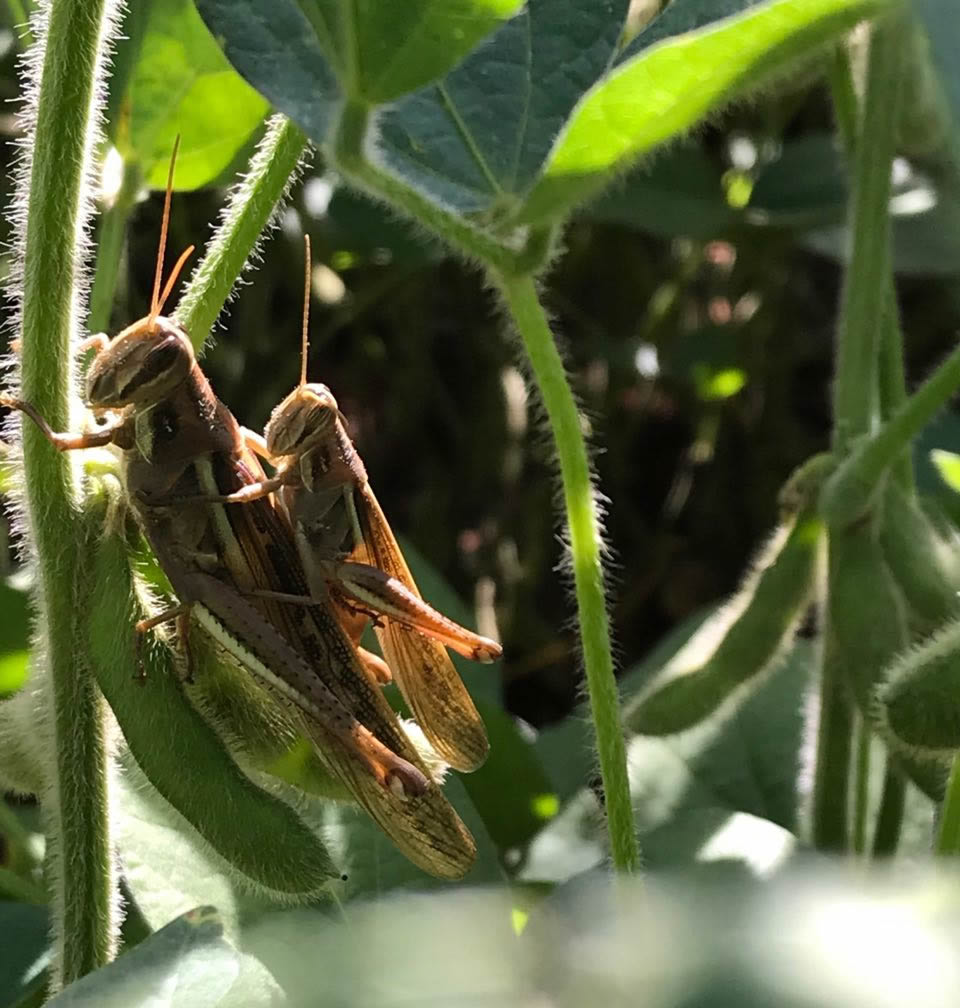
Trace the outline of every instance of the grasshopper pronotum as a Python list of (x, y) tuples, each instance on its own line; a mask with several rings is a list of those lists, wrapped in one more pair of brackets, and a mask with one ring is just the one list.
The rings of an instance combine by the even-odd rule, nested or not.
[(294, 607), (269, 597), (307, 596), (308, 585), (288, 521), (266, 496), (242, 508), (227, 507), (214, 500), (264, 482), (264, 474), (233, 415), (216, 398), (197, 363), (186, 331), (160, 314), (188, 252), (181, 258), (161, 292), (164, 251), (176, 149), (171, 164), (150, 314), (110, 339), (101, 335), (86, 342), (98, 349), (87, 376), (86, 397), (91, 410), (109, 414), (105, 424), (85, 434), (55, 433), (29, 403), (4, 395), (0, 402), (28, 413), (56, 449), (69, 450), (112, 444), (121, 449), (123, 478), (128, 500), (180, 603), (137, 626), (142, 631), (175, 619), (181, 648), (189, 663), (189, 631), (199, 626), (284, 705), (297, 709), (326, 764), (410, 859), (432, 874), (452, 878), (464, 875), (476, 853), (472, 838), (436, 784), (427, 775), (419, 756), (378, 688), (371, 681), (331, 606)]
[(357, 643), (368, 618), (372, 618), (387, 664), (362, 651), (361, 658), (381, 682), (392, 676), (433, 748), (451, 767), (472, 771), (486, 759), (488, 743), (484, 724), (444, 647), (476, 660), (492, 661), (501, 655), (500, 645), (459, 625), (423, 601), (389, 524), (369, 484), (366, 470), (345, 428), (336, 400), (324, 384), (306, 382), (310, 276), (310, 245), (306, 235), (306, 267), (300, 384), (274, 409), (262, 439), (248, 435), (250, 447), (278, 466), (276, 475), (220, 501), (236, 503), (253, 501), (278, 491), (292, 525), (313, 599), (335, 605), (351, 638)]

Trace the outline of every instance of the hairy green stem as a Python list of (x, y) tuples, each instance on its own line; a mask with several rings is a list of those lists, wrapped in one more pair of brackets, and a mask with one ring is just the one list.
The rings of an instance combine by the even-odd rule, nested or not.
[(847, 851), (849, 843), (849, 787), (851, 756), (851, 741), (854, 723), (852, 706), (840, 674), (840, 663), (837, 659), (835, 642), (828, 629), (824, 649), (820, 690), (820, 703), (812, 811), (812, 840), (816, 849), (837, 852)]
[(248, 173), (232, 191), (218, 227), (200, 263), (192, 275), (173, 316), (190, 334), (195, 348), (202, 347), (238, 279), (285, 197), (307, 147), (307, 139), (297, 126), (284, 116), (276, 114), (269, 122), (266, 132), (251, 161)]
[[(79, 624), (85, 616), (79, 572), (82, 568), (77, 469), (70, 456), (56, 452), (32, 424), (25, 424), (23, 437), (26, 508), (37, 559), (39, 651), (45, 659), (53, 768), (51, 789), (44, 797), (55, 944), (54, 987), (68, 983), (107, 962), (114, 952), (116, 928), (112, 895), (112, 857), (108, 834), (106, 759), (102, 701), (89, 668), (78, 659)], [(80, 297), (78, 238), (87, 208), (83, 187), (96, 136), (95, 103), (104, 66), (109, 17), (107, 0), (54, 0), (50, 9), (38, 93), (27, 201), (23, 267), (22, 340), (22, 393), (57, 430), (69, 429), (74, 372), (71, 339), (78, 326), (77, 310)]]
[(96, 265), (93, 284), (91, 291), (87, 327), (93, 333), (104, 332), (110, 327), (110, 319), (126, 234), (126, 227), (141, 184), (141, 175), (138, 165), (130, 159), (124, 162), (121, 185), (112, 205), (101, 214), (98, 239)]
[(892, 857), (896, 852), (899, 841), (904, 812), (907, 782), (905, 776), (892, 759), (888, 757), (879, 809), (877, 816), (873, 842), (873, 858)]
[[(906, 400), (906, 387), (903, 338), (892, 271), (888, 269), (886, 274), (878, 372), (878, 405), (881, 418), (887, 419)], [(834, 48), (827, 70), (838, 131), (847, 155), (852, 158), (857, 147), (858, 127), (858, 104), (848, 49), (844, 43)], [(895, 479), (906, 492), (914, 492), (915, 482), (910, 452), (906, 449), (893, 469)]]
[[(848, 453), (852, 439), (868, 434), (879, 410), (878, 359), (885, 298), (876, 295), (890, 286), (889, 216), (890, 172), (894, 148), (901, 70), (900, 37), (893, 19), (875, 24), (870, 49), (863, 108), (857, 137), (849, 69), (838, 52), (831, 70), (839, 125), (848, 143), (853, 139), (851, 220), (853, 248), (845, 279), (838, 329), (834, 391), (833, 449), (841, 458)], [(852, 635), (845, 623), (853, 615), (835, 598), (840, 544), (835, 536), (846, 525), (833, 522), (834, 515), (825, 511), (830, 533), (830, 559), (828, 575), (828, 625), (821, 672), (821, 706), (813, 810), (813, 829), (815, 845), (823, 849), (846, 850), (849, 842), (848, 803), (853, 718), (843, 671), (855, 656), (847, 654)]]
[(960, 347), (957, 347), (920, 388), (916, 390), (872, 437), (859, 443), (826, 484), (823, 497), (824, 514), (828, 521), (839, 526), (847, 525), (857, 520), (868, 505), (871, 494), (876, 491), (886, 473), (914, 438), (960, 387)]
[(854, 806), (852, 848), (855, 853), (862, 854), (866, 852), (867, 844), (866, 838), (868, 811), (868, 787), (869, 783), (872, 731), (865, 717), (859, 716), (856, 721), (856, 757), (854, 765)]
[[(892, 273), (884, 296), (885, 300), (879, 366), (879, 385), (880, 417), (885, 420), (901, 408), (907, 397), (904, 361), (904, 343)], [(913, 497), (915, 496), (915, 479), (909, 442), (901, 450), (891, 469), (893, 477), (901, 488)]]
[[(546, 256), (548, 243), (534, 241), (531, 248), (517, 251), (428, 199), (399, 179), (382, 170), (368, 160), (364, 149), (369, 121), (369, 110), (359, 102), (347, 101), (337, 128), (334, 146), (337, 167), (350, 183), (376, 198), (385, 200), (439, 237), (469, 259), (482, 261), (486, 265), (505, 273), (518, 272), (518, 263), (523, 260), (523, 272), (535, 272), (543, 261), (532, 262), (531, 251)], [(547, 232), (537, 232), (538, 241)]]
[(840, 139), (849, 156), (855, 151), (858, 133), (859, 109), (847, 44), (844, 40), (834, 47), (826, 63), (826, 75), (830, 88), (836, 124)]
[(901, 89), (902, 39), (896, 20), (876, 23), (871, 40), (860, 137), (854, 151), (851, 221), (853, 244), (851, 259), (846, 275), (838, 331), (834, 400), (834, 448), (842, 453), (852, 439), (869, 431), (878, 409), (877, 366), (885, 299), (876, 295), (889, 284), (889, 223), (890, 171), (894, 149), (898, 103)]
[(938, 854), (955, 856), (960, 854), (960, 754), (954, 757), (951, 769), (946, 792), (940, 811), (939, 829), (936, 849)]
[(550, 423), (558, 455), (569, 534), (587, 685), (605, 796), (613, 865), (623, 873), (637, 870), (639, 857), (631, 804), (618, 692), (614, 673), (603, 577), (601, 531), (579, 412), (565, 374), (563, 364), (531, 277), (492, 273), (525, 348)]

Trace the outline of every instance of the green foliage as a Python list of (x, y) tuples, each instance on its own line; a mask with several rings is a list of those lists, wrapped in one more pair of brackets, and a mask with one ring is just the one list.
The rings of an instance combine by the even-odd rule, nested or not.
[[(26, 430), (22, 480), (5, 455), (3, 491), (23, 503), (36, 597), (36, 653), (31, 652), (24, 592), (0, 587), (0, 698), (0, 757), (17, 787), (36, 787), (44, 819), (11, 802), (0, 816), (0, 936), (5, 946), (0, 1002), (40, 1003), (49, 979), (58, 1004), (131, 1004), (162, 988), (171, 1004), (303, 1004), (323, 995), (342, 1004), (542, 996), (570, 1004), (598, 1003), (639, 989), (665, 1003), (766, 1003), (797, 985), (775, 971), (785, 959), (804, 975), (803, 1004), (855, 1003), (925, 1003), (923, 991), (878, 981), (877, 957), (837, 980), (802, 957), (805, 920), (837, 899), (859, 900), (865, 937), (876, 915), (871, 895), (825, 876), (761, 888), (810, 848), (865, 853), (929, 855), (933, 802), (942, 802), (938, 853), (957, 853), (960, 830), (956, 528), (924, 499), (934, 465), (955, 484), (956, 433), (928, 443), (936, 416), (960, 385), (958, 350), (907, 397), (903, 358), (928, 350), (900, 332), (892, 272), (956, 272), (954, 153), (957, 30), (944, 0), (917, 0), (914, 21), (881, 0), (675, 0), (641, 25), (627, 0), (462, 0), (399, 5), (325, 0), (159, 0), (131, 6), (109, 85), (101, 55), (110, 24), (67, 0), (53, 0), (23, 232), (22, 389), (58, 430), (76, 429), (82, 415), (73, 375), (83, 281), (84, 182), (101, 164), (90, 95), (106, 91), (107, 135), (122, 164), (118, 192), (103, 203), (90, 326), (133, 317), (121, 280), (145, 258), (131, 225), (140, 190), (162, 187), (173, 136), (182, 135), (177, 189), (214, 188), (245, 167), (175, 315), (201, 348), (314, 145), (318, 164), (284, 222), (311, 230), (325, 311), (312, 333), (327, 375), (346, 339), (364, 347), (364, 369), (336, 391), (366, 404), (390, 385), (433, 410), (417, 428), (385, 406), (379, 426), (354, 403), (343, 407), (407, 488), (422, 483), (418, 506), (461, 493), (460, 544), (486, 625), (506, 624), (507, 660), (489, 669), (455, 661), (487, 725), (492, 755), (479, 771), (447, 780), (444, 791), (477, 840), (478, 858), (456, 894), (396, 895), (440, 884), (412, 865), (333, 780), (298, 713), (273, 699), (199, 631), (190, 637), (191, 682), (164, 632), (150, 636), (138, 680), (134, 623), (171, 591), (117, 497), (113, 459), (75, 463)], [(836, 336), (831, 450), (775, 430), (766, 451), (802, 465), (781, 496), (780, 527), (728, 605), (684, 622), (617, 681), (609, 624), (628, 629), (655, 579), (676, 583), (676, 606), (662, 604), (664, 624), (736, 583), (718, 576), (698, 598), (677, 559), (691, 483), (715, 487), (722, 436), (790, 394), (798, 364), (780, 330), (817, 328), (790, 318), (790, 272), (755, 260), (741, 290), (729, 278), (736, 258), (761, 260), (776, 243), (823, 249), (848, 266)], [(504, 533), (475, 500), (485, 495), (547, 514), (547, 497), (515, 477), (526, 418), (506, 352), (468, 337), (471, 315), (439, 261), (448, 249), (479, 267), (497, 296), (546, 419), (577, 614), (576, 633), (564, 641), (527, 573), (555, 590), (554, 555)], [(280, 381), (292, 383), (299, 294), (240, 302), (255, 337), (210, 354), (211, 372), (250, 371), (241, 420), (253, 423)], [(687, 454), (646, 515), (628, 491), (603, 506), (587, 438), (612, 448), (595, 454), (605, 487), (609, 464), (656, 485), (661, 449), (617, 456), (617, 426), (632, 426), (641, 398), (644, 412), (689, 420)], [(550, 663), (558, 650), (582, 654), (586, 703), (537, 732), (518, 722), (500, 694), (501, 675)], [(417, 581), (432, 604), (465, 625), (475, 618), (432, 564), (405, 544)], [(604, 569), (607, 514), (613, 530), (658, 527), (610, 590)], [(650, 877), (671, 869), (710, 887), (694, 907), (684, 882), (609, 891), (608, 871), (636, 872), (639, 840)], [(427, 343), (415, 277), (429, 271), (428, 298), (452, 298), (458, 339)], [(589, 286), (595, 311), (562, 357), (548, 318)], [(642, 292), (617, 344), (599, 319), (634, 284)], [(935, 925), (913, 921), (910, 898), (897, 889), (897, 903), (925, 940), (953, 941), (952, 909)], [(364, 315), (381, 301), (403, 321), (404, 341), (390, 343)], [(508, 407), (494, 437), (478, 404), (488, 377)], [(667, 237), (637, 261), (619, 253), (628, 230)], [(776, 480), (768, 468), (753, 525), (774, 524)], [(468, 392), (430, 377), (430, 360), (449, 355)], [(421, 481), (419, 444), (438, 444), (442, 477)], [(753, 473), (741, 442), (732, 449), (734, 496)], [(819, 85), (825, 66), (842, 138), (833, 138)], [(221, 197), (196, 194), (171, 229), (196, 235), (184, 220)], [(490, 567), (502, 574), (498, 607), (478, 600)], [(710, 549), (731, 529), (721, 505), (711, 512)], [(132, 911), (122, 935), (115, 919), (119, 884)], [(731, 966), (728, 935), (751, 935)], [(871, 17), (870, 46), (847, 30)], [(586, 943), (603, 951), (601, 971), (581, 954)], [(434, 530), (407, 518), (422, 547)], [(554, 261), (555, 290), (544, 297), (545, 266)], [(826, 328), (833, 300), (815, 290)], [(760, 312), (756, 331), (729, 324)], [(830, 948), (854, 955), (846, 932)], [(519, 601), (533, 617), (509, 622)]]
[[(609, 74), (584, 97), (550, 154), (542, 176), (530, 194), (522, 211), (522, 220), (539, 220), (583, 199), (603, 185), (609, 176), (658, 144), (688, 128), (735, 90), (756, 85), (760, 77), (786, 64), (869, 13), (870, 7), (856, 0), (838, 3), (833, 0), (815, 0), (800, 6), (786, 2), (754, 6), (736, 3), (740, 16), (713, 26), (691, 10), (696, 21), (708, 25), (696, 32), (657, 31), (655, 22), (649, 38), (642, 31)], [(683, 6), (711, 11), (712, 5), (691, 3)]]
[(228, 168), (264, 118), (268, 103), (234, 72), (199, 17), (191, 0), (152, 0), (140, 29), (142, 36), (137, 59), (128, 78), (126, 90), (117, 109), (114, 140), (125, 161), (135, 160), (148, 184), (160, 188), (165, 186), (170, 152), (176, 135), (181, 134), (176, 181), (177, 189), (191, 189), (210, 184)]

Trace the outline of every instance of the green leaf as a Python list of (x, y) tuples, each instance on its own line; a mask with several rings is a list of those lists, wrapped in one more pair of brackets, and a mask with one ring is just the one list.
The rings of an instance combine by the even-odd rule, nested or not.
[(929, 454), (930, 459), (944, 483), (953, 491), (960, 493), (960, 454), (940, 449), (932, 449)]
[(195, 0), (198, 12), (209, 29), (222, 46), (224, 54), (240, 75), (269, 100), (275, 109), (283, 112), (318, 144), (324, 142), (341, 103), (340, 90), (324, 51), (308, 19), (294, 0)]
[(388, 108), (380, 119), (379, 148), (391, 170), (435, 199), (464, 213), (512, 203), (535, 182), (555, 137), (578, 100), (609, 66), (628, 9), (625, 0), (594, 0), (586, 5), (572, 0), (531, 0), (523, 12), (507, 23), (439, 83)]
[(71, 984), (47, 1004), (55, 1008), (126, 1008), (131, 1005), (150, 1004), (162, 994), (162, 1003), (169, 1007), (204, 1008), (229, 1004), (225, 1000), (240, 972), (240, 958), (236, 950), (222, 938), (222, 927), (213, 907), (202, 907), (186, 913), (107, 966)]
[(554, 217), (601, 188), (614, 174), (651, 149), (693, 125), (723, 101), (761, 81), (768, 75), (884, 6), (873, 0), (809, 0), (801, 5), (791, 0), (778, 0), (756, 5), (738, 2), (722, 5), (719, 13), (741, 12), (683, 34), (672, 34), (716, 16), (714, 5), (697, 0), (673, 4), (631, 43), (623, 60), (583, 98), (553, 149), (544, 174), (531, 193), (520, 215), (524, 222)]
[(175, 182), (177, 190), (189, 190), (209, 184), (228, 167), (262, 121), (268, 109), (266, 101), (234, 72), (189, 0), (155, 0), (151, 5), (138, 61), (132, 71), (120, 110), (129, 127), (117, 129), (117, 145), (123, 155), (139, 163), (148, 184), (155, 188), (165, 187), (170, 154), (177, 134), (182, 135)]
[(13, 588), (4, 581), (0, 581), (0, 613), (4, 613), (0, 624), (0, 698), (17, 691), (25, 682), (28, 670), (29, 652), (29, 618), (28, 597), (26, 593)]
[(155, 931), (198, 904), (207, 903), (216, 906), (228, 933), (235, 934), (239, 926), (240, 908), (237, 893), (223, 861), (216, 858), (189, 824), (150, 787), (148, 780), (127, 750), (119, 754), (115, 793), (114, 836), (127, 884), (147, 925)]
[(392, 101), (439, 78), (458, 63), (467, 53), (502, 21), (514, 14), (523, 0), (409, 0), (401, 4), (382, 3), (377, 0), (360, 0), (346, 5), (334, 0), (304, 0), (303, 6), (322, 41), (327, 40), (329, 59), (340, 64), (340, 80), (350, 95), (374, 104)]
[(0, 957), (0, 1008), (7, 1008), (16, 1004), (32, 987), (32, 982), (46, 967), (49, 961), (49, 924), (47, 908), (32, 904), (0, 901), (0, 934), (2, 938), (3, 953)]

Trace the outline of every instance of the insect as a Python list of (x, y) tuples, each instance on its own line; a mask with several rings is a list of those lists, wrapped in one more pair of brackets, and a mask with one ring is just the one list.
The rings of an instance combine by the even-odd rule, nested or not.
[(310, 238), (306, 235), (306, 270), (302, 333), (301, 377), (299, 385), (274, 409), (262, 439), (248, 434), (248, 445), (276, 466), (276, 476), (220, 499), (224, 503), (250, 502), (277, 491), (293, 527), (313, 598), (334, 606), (355, 646), (371, 618), (387, 663), (359, 649), (370, 673), (381, 683), (392, 676), (434, 750), (455, 769), (470, 771), (482, 764), (489, 750), (485, 727), (445, 648), (486, 663), (500, 657), (501, 645), (462, 627), (423, 601), (390, 526), (370, 486), (365, 467), (348, 434), (336, 401), (326, 385), (306, 382), (310, 277)]
[(379, 689), (372, 682), (330, 606), (292, 607), (268, 596), (306, 596), (309, 590), (289, 523), (267, 496), (243, 508), (226, 507), (212, 500), (264, 482), (265, 475), (231, 412), (219, 402), (198, 365), (187, 332), (161, 312), (190, 250), (183, 254), (160, 292), (176, 149), (170, 169), (150, 313), (111, 339), (101, 335), (86, 341), (98, 350), (87, 374), (86, 395), (89, 408), (107, 419), (100, 427), (82, 434), (55, 433), (30, 403), (5, 395), (0, 401), (29, 415), (57, 450), (71, 450), (113, 444), (121, 450), (125, 492), (145, 536), (176, 593), (179, 604), (137, 625), (139, 632), (175, 620), (181, 653), (190, 667), (189, 635), (199, 627), (281, 703), (296, 710), (328, 767), (408, 857), (431, 874), (452, 878), (463, 876), (476, 854), (472, 838), (425, 768)]

